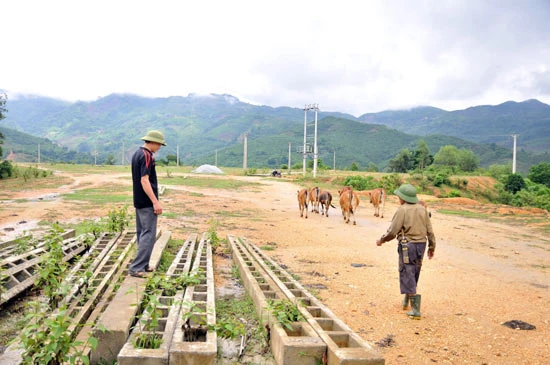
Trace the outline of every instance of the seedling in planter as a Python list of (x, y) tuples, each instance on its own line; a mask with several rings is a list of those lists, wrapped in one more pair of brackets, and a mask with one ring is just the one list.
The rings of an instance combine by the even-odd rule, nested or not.
[(279, 300), (267, 300), (268, 309), (270, 310), (273, 315), (282, 326), (290, 330), (293, 330), (291, 323), (296, 322), (304, 321), (305, 319), (299, 310), (297, 304), (294, 303), (287, 299), (283, 299)]
[[(144, 294), (145, 309), (141, 319), (138, 323), (138, 332), (133, 341), (133, 345), (137, 348), (144, 348), (155, 349), (159, 348), (162, 343), (162, 335), (156, 332), (159, 324), (159, 319), (162, 313), (158, 307), (160, 304), (158, 297), (158, 290), (150, 287), (151, 281), (147, 283), (148, 289)], [(138, 291), (136, 289), (136, 296)]]
[(182, 328), (184, 335), (184, 341), (189, 342), (196, 342), (205, 337), (207, 332), (206, 323), (206, 316), (197, 303), (193, 302), (184, 302), (183, 305), (184, 309), (182, 317), (184, 321)]
[(50, 306), (54, 308), (56, 307), (59, 299), (56, 294), (58, 291), (62, 282), (63, 282), (65, 273), (67, 269), (67, 263), (63, 261), (64, 255), (63, 248), (62, 250), (63, 240), (62, 234), (64, 231), (56, 223), (45, 238), (45, 249), (47, 253), (40, 264), (39, 275), (36, 285), (40, 287), (43, 286), (44, 294), (48, 297)]

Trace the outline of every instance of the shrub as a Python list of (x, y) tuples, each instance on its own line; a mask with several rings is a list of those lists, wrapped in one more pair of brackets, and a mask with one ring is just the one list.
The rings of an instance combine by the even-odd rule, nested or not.
[(13, 175), (13, 166), (10, 161), (5, 160), (0, 163), (0, 179), (3, 179), (14, 176)]
[(447, 197), (451, 197), (449, 198), (456, 197), (461, 197), (461, 195), (460, 191), (453, 189), (447, 194)]
[(368, 190), (372, 189), (376, 187), (375, 185), (374, 178), (371, 176), (365, 176), (365, 177), (358, 175), (354, 176), (350, 176), (346, 177), (343, 183), (344, 186), (352, 186), (354, 189), (359, 190)]
[(530, 171), (527, 177), (532, 181), (536, 183), (546, 185), (544, 186), (550, 187), (550, 163), (544, 162), (534, 166), (531, 166)]
[(527, 186), (522, 176), (518, 174), (512, 174), (510, 175), (509, 175), (504, 184), (504, 188), (505, 190), (514, 194), (523, 189)]
[(445, 172), (441, 171), (437, 173), (436, 173), (434, 177), (433, 178), (433, 185), (437, 187), (439, 187), (443, 185), (450, 185), (449, 175)]

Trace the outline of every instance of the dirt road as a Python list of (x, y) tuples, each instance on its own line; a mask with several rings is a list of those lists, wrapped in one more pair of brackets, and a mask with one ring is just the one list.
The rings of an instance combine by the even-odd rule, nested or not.
[[(339, 208), (331, 209), (328, 218), (311, 212), (308, 219), (300, 218), (296, 196), (299, 186), (290, 181), (252, 177), (208, 177), (243, 179), (260, 183), (257, 187), (233, 190), (168, 185), (162, 200), (166, 214), (160, 218), (161, 228), (172, 230), (174, 238), (185, 238), (189, 233), (206, 231), (213, 220), (219, 222), (217, 232), (222, 239), (228, 234), (246, 237), (258, 246), (271, 245), (275, 250), (266, 252), (298, 276), (303, 284), (320, 288), (311, 290), (338, 316), (367, 341), (389, 345), (378, 347), (388, 364), (460, 363), (471, 364), (550, 364), (550, 358), (550, 240), (541, 227), (531, 223), (535, 219), (548, 221), (548, 213), (535, 210), (521, 210), (482, 204), (464, 199), (437, 199), (429, 196), (423, 197), (429, 203), (438, 244), (433, 260), (425, 260), (421, 275), (419, 291), (422, 295), (422, 321), (412, 321), (403, 312), (399, 293), (396, 246), (394, 242), (377, 247), (375, 241), (387, 228), (397, 205), (396, 197), (390, 196), (383, 219), (374, 217), (372, 207), (362, 201), (359, 207), (356, 226), (344, 224)], [(1, 228), (16, 227), (19, 221), (36, 221), (47, 219), (55, 209), (57, 220), (76, 220), (104, 214), (109, 207), (92, 211), (74, 209), (77, 205), (58, 199), (38, 203), (22, 199), (98, 184), (97, 178), (66, 176), (74, 181), (61, 189), (35, 189), (31, 192), (15, 192), (12, 203), (3, 203), (0, 213)], [(513, 330), (501, 324), (511, 320), (520, 320), (536, 326), (536, 330)], [(101, 177), (101, 183), (129, 184), (128, 180), (106, 175)]]

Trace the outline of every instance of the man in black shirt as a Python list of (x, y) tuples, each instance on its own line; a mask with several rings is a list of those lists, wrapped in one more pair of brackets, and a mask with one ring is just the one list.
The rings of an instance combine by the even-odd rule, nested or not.
[(159, 131), (151, 130), (142, 139), (146, 142), (133, 154), (132, 161), (133, 199), (136, 212), (136, 225), (138, 249), (135, 257), (129, 268), (129, 275), (137, 277), (145, 277), (147, 272), (154, 271), (149, 266), (149, 262), (156, 238), (157, 222), (157, 216), (162, 214), (162, 206), (158, 199), (158, 185), (155, 164), (155, 160), (153, 154), (160, 150), (161, 146), (166, 146), (164, 135)]

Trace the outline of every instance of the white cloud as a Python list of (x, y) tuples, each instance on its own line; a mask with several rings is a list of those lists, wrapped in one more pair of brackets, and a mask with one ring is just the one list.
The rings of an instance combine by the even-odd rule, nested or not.
[(543, 1), (381, 1), (223, 1), (184, 2), (180, 1), (44, 1), (21, 0), (2, 4), (2, 20), (5, 33), (0, 60), (0, 87), (11, 92), (28, 92), (71, 100), (91, 100), (117, 92), (160, 97), (193, 93), (231, 94), (243, 100), (274, 106), (300, 106), (317, 102), (321, 109), (346, 112), (356, 115), (392, 108), (428, 105), (449, 109), (533, 98), (550, 103), (550, 31), (549, 27), (550, 5)]

